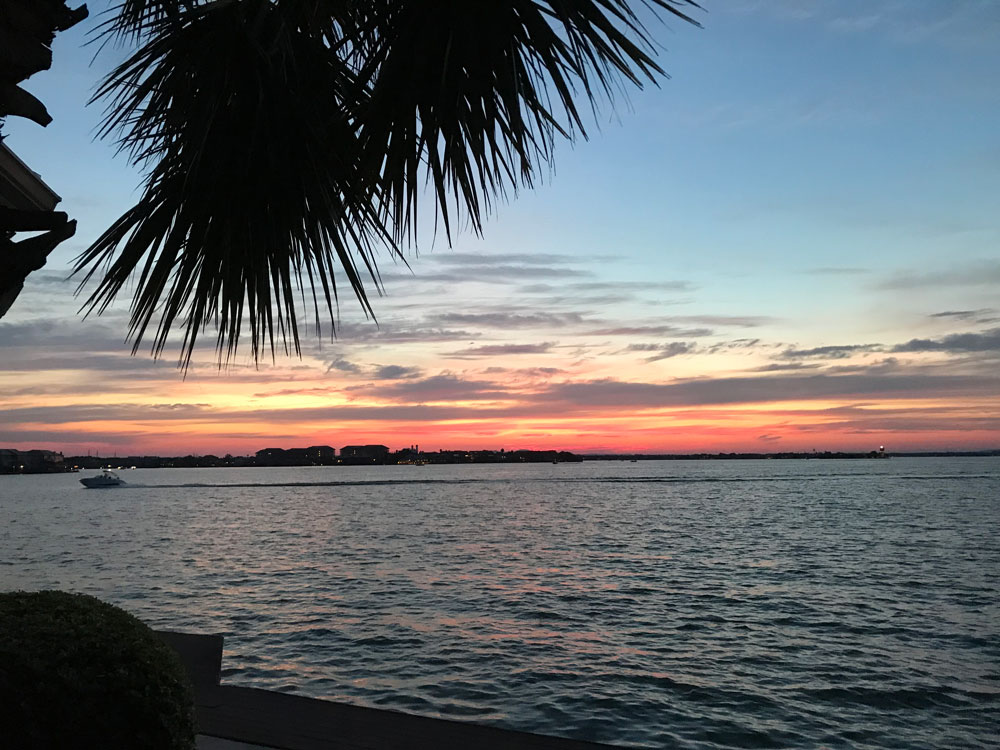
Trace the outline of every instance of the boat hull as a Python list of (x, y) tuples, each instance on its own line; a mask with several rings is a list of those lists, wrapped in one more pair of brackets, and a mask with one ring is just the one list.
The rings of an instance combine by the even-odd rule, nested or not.
[(87, 488), (108, 488), (124, 486), (126, 483), (121, 480), (116, 480), (103, 477), (90, 477), (86, 478), (80, 479), (81, 484)]

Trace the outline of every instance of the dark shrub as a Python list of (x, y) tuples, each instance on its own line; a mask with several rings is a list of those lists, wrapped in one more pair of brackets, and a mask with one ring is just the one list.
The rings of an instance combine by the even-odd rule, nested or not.
[(125, 611), (90, 596), (55, 591), (0, 593), (0, 746), (27, 749), (70, 748), (141, 748), (153, 750), (191, 750), (194, 746), (193, 698), (186, 674), (176, 655), (158, 639), (146, 625)]

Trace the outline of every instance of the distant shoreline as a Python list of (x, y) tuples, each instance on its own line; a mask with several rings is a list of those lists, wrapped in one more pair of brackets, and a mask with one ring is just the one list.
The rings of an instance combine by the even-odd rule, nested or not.
[(588, 461), (670, 461), (693, 460), (700, 461), (723, 460), (848, 460), (853, 459), (884, 460), (892, 458), (983, 457), (1000, 457), (1000, 448), (979, 451), (865, 452), (831, 452), (717, 453), (667, 454), (632, 453), (576, 454), (564, 451), (512, 451), (504, 453), (464, 451), (421, 452), (399, 460), (394, 453), (386, 456), (385, 460), (362, 463), (355, 461), (300, 462), (268, 463), (253, 457), (213, 456), (126, 456), (122, 457), (68, 456), (58, 463), (18, 470), (0, 470), (0, 475), (59, 473), (106, 468), (285, 468), (314, 466), (399, 465), (519, 464), (532, 463), (578, 463)]
[(913, 452), (887, 452), (881, 456), (874, 451), (866, 452), (816, 452), (742, 453), (655, 454), (582, 454), (584, 461), (627, 460), (752, 460), (777, 459), (871, 459), (900, 457), (1000, 457), (1000, 448), (977, 451), (935, 451)]

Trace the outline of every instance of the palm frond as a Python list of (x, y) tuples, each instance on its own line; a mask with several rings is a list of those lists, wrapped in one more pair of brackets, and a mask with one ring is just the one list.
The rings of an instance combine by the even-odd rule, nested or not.
[(123, 0), (117, 4), (109, 7), (105, 14), (107, 18), (97, 28), (99, 34), (111, 35), (121, 38), (131, 38), (138, 41), (145, 34), (151, 32), (165, 23), (179, 21), (181, 13), (215, 1), (216, 0)]
[(173, 326), (185, 328), (183, 364), (189, 363), (199, 333), (214, 323), (220, 361), (235, 354), (246, 310), (254, 359), (268, 346), (274, 356), (275, 337), (299, 347), (294, 291), (310, 288), (317, 325), (322, 305), (333, 320), (337, 296), (334, 272), (341, 268), (362, 306), (370, 313), (363, 275), (379, 288), (375, 253), (382, 247), (399, 257), (399, 245), (415, 237), (423, 182), (429, 183), (433, 210), (450, 238), (453, 226), (462, 218), (478, 233), (496, 201), (534, 183), (540, 171), (551, 167), (556, 141), (588, 135), (580, 102), (595, 110), (629, 87), (640, 87), (662, 76), (651, 37), (636, 7), (648, 18), (676, 17), (693, 23), (694, 0), (123, 0), (101, 34), (136, 41), (139, 49), (104, 80), (95, 97), (108, 102), (101, 136), (114, 136), (132, 161), (150, 167), (142, 197), (77, 260), (85, 282), (102, 266), (108, 269), (84, 307), (102, 312), (133, 276), (137, 279), (130, 331), (137, 348), (156, 319), (152, 353), (161, 354)]
[[(376, 0), (367, 4), (368, 13), (358, 19), (358, 48), (365, 52), (358, 76), (372, 89), (367, 106), (360, 114), (366, 170), (379, 170), (387, 202), (382, 208), (401, 241), (414, 227), (421, 179), (430, 183), (446, 233), (451, 234), (450, 205), (456, 205), (478, 233), (495, 199), (533, 184), (538, 171), (551, 166), (556, 139), (588, 135), (577, 101), (582, 99), (594, 108), (600, 95), (611, 101), (624, 81), (638, 87), (664, 73), (654, 59), (653, 40), (629, 0), (443, 0)], [(696, 24), (686, 11), (699, 7), (689, 0), (651, 0), (641, 3), (652, 16), (660, 10)]]
[(345, 67), (322, 45), (286, 24), (274, 5), (266, 0), (246, 0), (185, 11), (178, 24), (164, 25), (106, 80), (96, 95), (111, 97), (104, 132), (122, 132), (119, 144), (136, 161), (154, 163), (141, 198), (78, 259), (77, 270), (87, 269), (84, 284), (102, 264), (107, 270), (85, 306), (88, 311), (102, 312), (133, 275), (138, 276), (129, 332), (136, 349), (157, 317), (152, 353), (160, 354), (175, 323), (185, 328), (182, 364), (189, 363), (199, 333), (211, 322), (217, 326), (216, 345), (221, 359), (234, 355), (247, 310), (252, 354), (256, 361), (267, 344), (275, 352), (274, 328), (299, 351), (295, 294), (305, 280), (312, 291), (318, 326), (320, 301), (332, 320), (337, 296), (335, 270), (342, 269), (356, 295), (370, 311), (357, 255), (366, 269), (375, 269), (369, 255), (381, 244), (394, 248), (377, 218), (368, 182), (358, 176), (357, 137), (344, 102), (344, 91), (356, 91)]

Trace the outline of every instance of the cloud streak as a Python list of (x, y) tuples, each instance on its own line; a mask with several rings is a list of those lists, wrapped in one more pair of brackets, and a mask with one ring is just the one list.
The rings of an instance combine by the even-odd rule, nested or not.
[(855, 344), (853, 345), (832, 345), (803, 349), (787, 349), (781, 353), (781, 357), (787, 359), (806, 359), (810, 358), (831, 359), (842, 359), (857, 353), (882, 351), (881, 345), (873, 344)]
[(581, 313), (509, 312), (459, 313), (450, 312), (431, 315), (429, 321), (445, 326), (454, 325), (503, 329), (542, 328), (576, 326), (586, 321)]
[(663, 384), (620, 381), (612, 379), (560, 384), (547, 390), (542, 397), (576, 405), (594, 405), (642, 408), (728, 404), (753, 404), (849, 397), (901, 398), (916, 395), (932, 394), (936, 397), (962, 395), (996, 396), (1000, 379), (978, 376), (931, 375), (917, 374), (881, 375), (830, 375), (816, 374), (702, 379)]
[(548, 353), (552, 348), (553, 344), (549, 342), (533, 344), (501, 344), (477, 346), (454, 352), (447, 356), (458, 358), (486, 358), (501, 357), (513, 355), (534, 355)]
[(628, 347), (628, 351), (633, 351), (650, 353), (650, 355), (644, 359), (648, 362), (653, 362), (691, 353), (697, 351), (696, 345), (691, 342), (673, 342), (665, 344), (633, 344)]
[(962, 333), (949, 335), (939, 339), (914, 339), (891, 348), (893, 352), (945, 352), (958, 354), (973, 353), (995, 353), (1000, 354), (1000, 328), (996, 328), (980, 333)]

